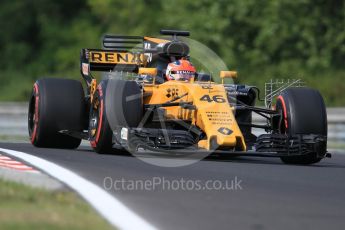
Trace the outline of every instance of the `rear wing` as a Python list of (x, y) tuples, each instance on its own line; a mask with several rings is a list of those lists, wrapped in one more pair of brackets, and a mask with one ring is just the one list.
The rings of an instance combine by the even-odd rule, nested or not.
[(91, 71), (112, 71), (137, 72), (139, 67), (145, 65), (144, 46), (144, 38), (139, 36), (127, 36), (109, 35), (105, 35), (102, 42), (103, 48), (101, 49), (82, 49), (80, 56), (80, 67), (81, 73), (85, 80), (90, 84), (92, 80)]
[(80, 56), (80, 68), (81, 74), (89, 86), (93, 79), (90, 71), (102, 71), (106, 72), (111, 71), (119, 71), (137, 73), (140, 67), (145, 67), (151, 63), (154, 57), (153, 54), (161, 56), (179, 58), (189, 56), (189, 46), (183, 42), (178, 40), (176, 36), (189, 36), (189, 31), (162, 30), (161, 35), (172, 35), (173, 39), (163, 39), (152, 37), (131, 36), (115, 35), (104, 35), (102, 42), (102, 49), (82, 49)]

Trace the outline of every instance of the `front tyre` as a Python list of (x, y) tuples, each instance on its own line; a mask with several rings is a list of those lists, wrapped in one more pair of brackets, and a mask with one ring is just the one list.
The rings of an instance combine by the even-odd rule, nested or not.
[[(322, 97), (318, 91), (313, 89), (302, 87), (304, 88), (288, 88), (281, 92), (277, 99), (276, 110), (281, 112), (282, 116), (282, 121), (279, 128), (281, 134), (286, 134), (290, 136), (299, 134), (306, 135), (310, 134), (323, 136), (323, 137), (327, 138), (327, 117), (325, 105)], [(326, 153), (327, 145), (327, 140), (319, 146), (317, 152), (312, 152), (306, 155), (285, 157), (281, 157), (281, 159), (284, 163), (291, 164), (311, 164), (319, 162), (323, 158)]]

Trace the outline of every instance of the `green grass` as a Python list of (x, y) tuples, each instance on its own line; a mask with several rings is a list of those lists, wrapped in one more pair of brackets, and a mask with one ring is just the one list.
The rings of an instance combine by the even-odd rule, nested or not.
[(109, 229), (113, 228), (103, 219), (86, 203), (74, 193), (65, 191), (57, 191), (53, 192), (35, 188), (12, 182), (10, 182), (0, 179), (0, 229), (5, 230), (25, 230), (30, 229), (41, 230), (53, 230), (78, 229), (83, 230), (88, 229), (92, 230)]

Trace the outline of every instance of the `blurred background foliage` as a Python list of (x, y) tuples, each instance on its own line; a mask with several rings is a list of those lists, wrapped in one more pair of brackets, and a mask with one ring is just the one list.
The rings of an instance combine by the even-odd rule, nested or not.
[(101, 48), (100, 37), (106, 33), (132, 35), (157, 35), (161, 28), (190, 30), (192, 39), (200, 41), (216, 52), (227, 64), (231, 69), (239, 71), (239, 82), (258, 85), (261, 89), (269, 78), (302, 78), (311, 86), (320, 90), (329, 106), (345, 106), (345, 0), (226, 0), (175, 0), (171, 1), (155, 0), (56, 0), (0, 0), (0, 27), (2, 31), (0, 38), (0, 79), (0, 100), (14, 101), (27, 99), (34, 81), (39, 77), (54, 76), (80, 79), (79, 64), (79, 53), (81, 48)]

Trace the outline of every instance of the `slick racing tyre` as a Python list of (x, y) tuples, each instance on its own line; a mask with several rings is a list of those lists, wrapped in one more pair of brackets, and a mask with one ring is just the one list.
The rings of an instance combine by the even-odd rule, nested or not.
[[(309, 135), (307, 134), (321, 135), (327, 137), (327, 118), (325, 105), (322, 97), (319, 92), (313, 89), (301, 87), (296, 88), (288, 88), (281, 92), (277, 99), (276, 110), (280, 111), (283, 117), (280, 128), (279, 126), (280, 133), (289, 135), (304, 134)], [(284, 163), (293, 164), (311, 164), (319, 162), (322, 158), (315, 153), (311, 153), (307, 155), (288, 157), (281, 157), (281, 159)], [(324, 147), (323, 145), (321, 152), (326, 153), (326, 142)]]
[[(120, 145), (120, 140), (115, 141), (113, 137), (113, 130), (123, 127), (137, 127), (142, 118), (143, 108), (142, 101), (141, 90), (137, 83), (133, 81), (128, 81), (117, 79), (108, 79), (102, 81), (99, 85), (94, 96), (90, 111), (89, 137), (91, 142), (91, 146), (99, 153), (108, 153), (112, 151), (113, 144)], [(134, 96), (133, 100), (127, 100), (132, 97)]]
[(85, 110), (84, 93), (81, 83), (78, 81), (73, 80), (48, 78), (49, 79), (39, 79), (34, 85), (29, 104), (28, 119), (28, 126), (30, 139), (33, 145), (37, 147), (58, 148), (63, 148), (72, 149), (77, 148), (80, 144), (82, 140), (58, 132), (62, 130), (67, 130), (79, 132), (83, 132), (83, 126)]

